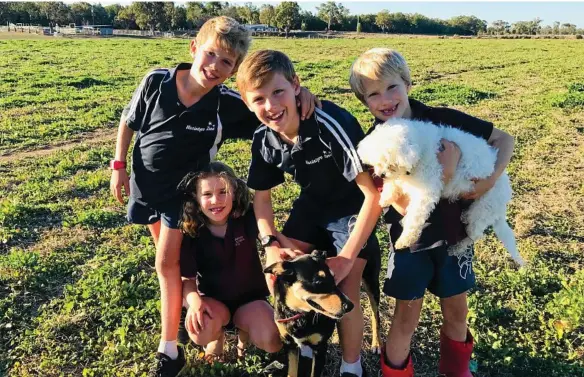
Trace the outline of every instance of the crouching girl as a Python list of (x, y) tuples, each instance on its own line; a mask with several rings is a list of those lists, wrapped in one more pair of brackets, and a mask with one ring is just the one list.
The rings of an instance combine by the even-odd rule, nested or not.
[(184, 324), (193, 342), (205, 347), (205, 358), (208, 362), (223, 361), (224, 328), (234, 327), (238, 328), (238, 356), (242, 357), (248, 341), (268, 352), (277, 352), (282, 346), (274, 319), (273, 309), (265, 299), (269, 295), (256, 244), (258, 231), (248, 189), (244, 182), (236, 177), (232, 169), (226, 165), (218, 162), (211, 162), (208, 167), (186, 176), (181, 183), (181, 188), (186, 196), (183, 212), (182, 228), (185, 234), (181, 248), (180, 265), (183, 282), (183, 297), (188, 309)]

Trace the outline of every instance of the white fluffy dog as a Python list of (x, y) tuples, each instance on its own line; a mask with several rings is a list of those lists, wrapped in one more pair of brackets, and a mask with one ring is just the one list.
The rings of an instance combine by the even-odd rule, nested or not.
[[(473, 190), (472, 178), (483, 179), (489, 177), (494, 171), (497, 152), (495, 148), (489, 146), (485, 140), (455, 128), (439, 126), (426, 122), (402, 119), (390, 119), (385, 124), (377, 126), (375, 130), (359, 143), (358, 152), (363, 162), (373, 166), (375, 174), (385, 179), (380, 201), (382, 207), (388, 207), (400, 193), (406, 193), (410, 199), (407, 212), (402, 221), (403, 231), (395, 245), (397, 249), (408, 247), (419, 239), (424, 225), (440, 198), (447, 198), (454, 201), (463, 194)], [(519, 265), (525, 265), (517, 250), (515, 237), (506, 220), (507, 203), (511, 200), (512, 192), (508, 175), (504, 172), (491, 189), (471, 204), (468, 210), (463, 213), (462, 220), (466, 225), (467, 238), (449, 248), (450, 255), (462, 255), (472, 243), (480, 238), (488, 227), (492, 226), (496, 235)], [(446, 186), (442, 181), (442, 167), (438, 160), (437, 155), (441, 138), (457, 143), (462, 153), (455, 174)]]

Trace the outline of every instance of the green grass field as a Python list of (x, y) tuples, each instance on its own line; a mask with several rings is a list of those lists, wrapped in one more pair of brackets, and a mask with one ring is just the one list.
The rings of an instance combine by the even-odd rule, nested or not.
[[(144, 74), (154, 67), (168, 67), (189, 59), (187, 40), (110, 39), (0, 40), (0, 376), (144, 376), (159, 341), (158, 286), (154, 264), (154, 247), (145, 228), (126, 224), (123, 207), (110, 196), (107, 163), (113, 154), (115, 133), (121, 110)], [(255, 39), (253, 48), (277, 48), (289, 54), (304, 85), (320, 97), (334, 101), (350, 110), (366, 129), (371, 123), (367, 111), (348, 90), (348, 69), (358, 54), (374, 46), (392, 47), (402, 52), (410, 64), (414, 81), (413, 96), (434, 105), (448, 105), (488, 120), (516, 137), (516, 152), (509, 168), (515, 194), (508, 217), (516, 232), (520, 252), (529, 262), (529, 267), (517, 272), (499, 243), (490, 235), (476, 246), (477, 287), (469, 294), (470, 309), (469, 322), (476, 339), (474, 358), (478, 376), (584, 376), (584, 72), (581, 68), (584, 44), (581, 40), (473, 40), (410, 38), (365, 39), (307, 40)], [(437, 376), (438, 336), (441, 319), (438, 300), (428, 295), (412, 348), (418, 376)], [(271, 357), (253, 349), (243, 361), (210, 367), (202, 365), (198, 347), (187, 345), (189, 376), (259, 376)], [(218, 157), (233, 166), (240, 175), (245, 177), (250, 155), (248, 142), (227, 142)], [(298, 190), (290, 181), (276, 191), (277, 219), (282, 223)], [(383, 335), (388, 329), (393, 308), (392, 299), (381, 298)], [(339, 353), (336, 336), (332, 339), (330, 371), (338, 371)], [(365, 353), (368, 367), (377, 376), (378, 358)], [(380, 228), (377, 235), (385, 247), (388, 235)], [(228, 354), (234, 356), (234, 341), (228, 342)], [(366, 325), (366, 344), (370, 342), (370, 330)]]

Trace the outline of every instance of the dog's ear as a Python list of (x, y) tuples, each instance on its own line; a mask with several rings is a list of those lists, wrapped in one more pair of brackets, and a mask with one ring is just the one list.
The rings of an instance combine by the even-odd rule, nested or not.
[(290, 265), (288, 262), (284, 261), (285, 262), (277, 262), (272, 264), (264, 269), (263, 272), (266, 273), (274, 274), (275, 276), (286, 275), (293, 275), (293, 271), (291, 270)]
[(311, 256), (315, 259), (319, 261), (323, 261), (326, 260), (326, 251), (322, 250), (314, 250), (311, 254)]

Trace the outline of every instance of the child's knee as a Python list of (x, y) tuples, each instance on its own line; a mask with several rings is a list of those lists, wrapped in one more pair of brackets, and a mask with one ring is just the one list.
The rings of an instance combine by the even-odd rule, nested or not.
[(156, 258), (155, 266), (158, 276), (163, 276), (167, 277), (180, 276), (180, 262), (178, 259), (170, 258)]
[(468, 308), (466, 306), (458, 307), (453, 307), (443, 306), (442, 311), (443, 317), (445, 322), (454, 323), (466, 323), (467, 319), (468, 312)]
[(189, 332), (189, 336), (192, 341), (197, 345), (204, 346), (220, 338), (221, 334), (223, 330), (221, 326), (218, 330), (215, 326), (214, 328), (205, 329), (197, 334)]

